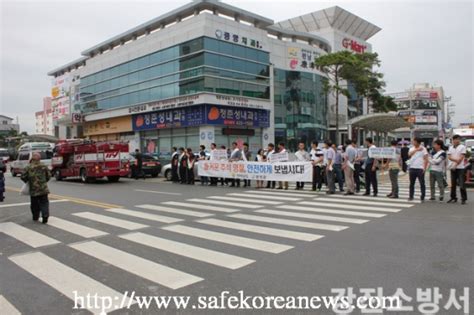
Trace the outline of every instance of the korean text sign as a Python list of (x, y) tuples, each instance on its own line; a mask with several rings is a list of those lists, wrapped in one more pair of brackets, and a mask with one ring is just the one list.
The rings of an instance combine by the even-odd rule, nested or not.
[(232, 178), (258, 180), (287, 181), (312, 181), (312, 164), (309, 162), (287, 162), (283, 163), (249, 162), (232, 162), (222, 161), (204, 160), (198, 162), (198, 172), (199, 176), (203, 176), (227, 178)]

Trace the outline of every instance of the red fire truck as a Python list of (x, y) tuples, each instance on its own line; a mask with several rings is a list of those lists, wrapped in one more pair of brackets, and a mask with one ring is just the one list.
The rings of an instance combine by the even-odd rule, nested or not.
[(121, 158), (129, 153), (128, 143), (120, 142), (97, 142), (89, 140), (62, 140), (56, 145), (54, 151), (54, 155), (52, 159), (52, 175), (59, 181), (67, 177), (80, 177), (82, 182), (91, 182), (98, 178), (106, 177), (111, 182), (117, 182), (121, 176), (127, 176), (130, 171), (130, 166), (128, 160)]

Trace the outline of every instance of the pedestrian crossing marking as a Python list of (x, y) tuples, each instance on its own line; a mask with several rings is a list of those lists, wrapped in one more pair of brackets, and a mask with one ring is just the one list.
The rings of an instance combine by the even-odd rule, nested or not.
[[(84, 274), (83, 274), (64, 264), (40, 252), (22, 254), (9, 257), (9, 259), (17, 265), (59, 292), (68, 298), (74, 301), (74, 291), (78, 296), (85, 297), (89, 294), (93, 293), (99, 296), (105, 296), (113, 298), (117, 301), (126, 301), (125, 305), (129, 305), (129, 298), (125, 298), (122, 294)], [(89, 310), (95, 314), (103, 314), (101, 309), (89, 308)], [(90, 306), (86, 304), (81, 307), (95, 307), (92, 302)], [(103, 311), (114, 310), (110, 308)], [(42, 294), (39, 290), (37, 294)]]
[(334, 225), (317, 223), (302, 221), (293, 220), (276, 218), (271, 217), (259, 216), (244, 214), (230, 214), (229, 217), (260, 222), (271, 223), (300, 227), (315, 229), (327, 230), (332, 231), (341, 231), (348, 228), (347, 226)]
[(349, 200), (358, 200), (383, 201), (388, 201), (398, 203), (421, 203), (421, 201), (417, 200), (409, 201), (404, 199), (396, 198), (396, 199), (385, 197), (374, 197), (370, 196), (354, 195), (343, 196), (339, 195), (329, 195), (329, 197), (337, 199), (342, 198)]
[(21, 315), (21, 314), (6, 298), (1, 295), (0, 296), (0, 308), (2, 315)]
[(257, 196), (247, 193), (229, 193), (231, 194), (226, 194), (230, 196), (248, 197), (253, 198), (257, 197), (259, 199), (282, 200), (280, 201), (298, 201), (302, 199), (300, 198), (283, 197), (279, 196), (271, 196), (260, 194)]
[(281, 205), (283, 206), (278, 206), (275, 208), (287, 209), (301, 211), (307, 211), (324, 213), (337, 214), (348, 215), (365, 217), (369, 217), (380, 218), (385, 216), (385, 214), (377, 213), (372, 213), (357, 211), (335, 210), (337, 209), (327, 209), (316, 207), (306, 207), (302, 206), (286, 205)]
[(165, 216), (153, 214), (132, 210), (120, 208), (109, 208), (111, 209), (106, 209), (107, 212), (110, 212), (123, 215), (154, 221), (165, 223), (175, 223), (183, 220), (181, 219)]
[(199, 247), (178, 242), (138, 232), (135, 232), (130, 234), (120, 235), (119, 237), (133, 242), (168, 252), (193, 259), (233, 270), (241, 268), (255, 262), (255, 260), (245, 258), (216, 251)]
[(238, 207), (251, 209), (255, 209), (263, 207), (264, 206), (259, 205), (247, 204), (240, 204), (236, 205), (235, 202), (227, 202), (216, 200), (202, 199), (196, 198), (192, 198), (194, 199), (188, 199), (187, 201), (193, 202), (204, 203), (219, 205), (224, 206)]
[[(341, 198), (337, 200), (337, 203), (346, 203), (363, 205), (390, 206), (390, 203), (384, 202), (371, 201), (353, 200), (346, 200)], [(332, 198), (318, 197), (314, 199), (317, 200), (333, 202), (336, 201)], [(408, 204), (397, 204), (396, 207), (408, 208), (413, 206), (414, 205)]]
[(256, 210), (255, 212), (259, 213), (268, 214), (272, 214), (282, 216), (288, 216), (293, 217), (313, 219), (320, 220), (340, 222), (347, 223), (361, 224), (369, 222), (369, 220), (358, 219), (352, 218), (347, 218), (334, 216), (318, 215), (312, 214), (298, 213), (285, 211), (273, 210), (263, 209), (261, 210)]
[[(305, 201), (301, 201), (303, 202), (298, 202), (298, 204), (315, 206), (317, 207), (322, 206), (332, 208), (346, 209), (353, 210), (377, 211), (391, 212), (396, 213), (394, 212), (399, 212), (401, 209), (390, 208), (386, 207), (378, 207), (364, 206), (360, 206), (348, 204), (342, 204), (315, 202)], [(314, 199), (317, 200), (317, 198)]]
[(301, 194), (289, 192), (283, 192), (261, 191), (260, 189), (258, 190), (248, 190), (244, 193), (257, 194), (260, 196), (269, 196), (267, 197), (274, 196), (287, 196), (301, 198), (310, 198), (315, 196), (307, 194)]
[(88, 255), (103, 261), (113, 266), (126, 271), (140, 277), (151, 281), (172, 289), (178, 289), (195, 283), (203, 280), (204, 279), (169, 267), (168, 267), (143, 258), (126, 252), (94, 241), (89, 241), (81, 243), (73, 244), (69, 245), (70, 247)]
[(109, 234), (106, 232), (102, 231), (88, 227), (69, 221), (56, 217), (49, 217), (48, 224), (51, 226), (68, 232), (74, 234), (81, 236), (85, 238), (89, 238), (101, 236)]
[(197, 217), (206, 217), (213, 216), (214, 214), (195, 211), (189, 210), (180, 209), (167, 207), (154, 205), (146, 204), (142, 205), (138, 205), (134, 207), (151, 210), (153, 210), (183, 215)]
[[(174, 225), (172, 226), (163, 227), (164, 230), (170, 231), (182, 234), (200, 238), (222, 243), (238, 246), (271, 253), (280, 253), (287, 250), (293, 248), (291, 246), (255, 239), (223, 233), (190, 227), (182, 225)], [(210, 219), (207, 219), (196, 222), (203, 223)]]
[[(25, 203), (18, 203), (4, 204), (0, 205), (0, 208), (16, 207), (19, 206), (28, 206), (32, 203), (28, 202), (23, 202)], [(49, 200), (49, 203), (54, 203), (67, 202), (71, 200), (66, 199), (58, 199), (56, 200)]]
[(30, 229), (24, 227), (18, 224), (11, 222), (4, 222), (0, 224), (0, 232), (1, 232), (11, 237), (16, 239), (21, 242), (34, 248), (51, 245), (57, 244), (61, 243), (59, 241)]
[(205, 219), (197, 221), (197, 222), (214, 226), (221, 227), (254, 233), (273, 236), (297, 240), (311, 242), (324, 237), (324, 235), (312, 234), (303, 232), (299, 232), (262, 226), (246, 224), (229, 221), (225, 220), (215, 219)]
[(228, 213), (237, 212), (241, 210), (231, 209), (227, 209), (225, 208), (208, 205), (194, 204), (182, 202), (168, 201), (167, 202), (163, 202), (162, 204), (167, 205), (177, 206), (198, 209), (203, 210), (201, 209)]
[(133, 230), (140, 229), (148, 227), (147, 225), (142, 224), (128, 221), (108, 216), (98, 214), (90, 212), (81, 212), (79, 213), (73, 213), (72, 215), (80, 217), (105, 224), (114, 226), (122, 228), (129, 230)]
[[(294, 190), (290, 193), (301, 194), (314, 194), (314, 191), (298, 190)], [(261, 191), (268, 192), (279, 192), (275, 190), (277, 189), (263, 188), (262, 187)], [(286, 191), (285, 193), (287, 193)]]
[(282, 204), (282, 202), (265, 200), (260, 200), (244, 198), (240, 198), (223, 196), (209, 196), (206, 198), (214, 199), (231, 201), (238, 202), (246, 202), (259, 204), (274, 205)]

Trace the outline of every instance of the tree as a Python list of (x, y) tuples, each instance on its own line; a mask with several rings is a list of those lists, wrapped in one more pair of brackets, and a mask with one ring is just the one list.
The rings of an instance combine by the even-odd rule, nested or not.
[(349, 96), (349, 92), (347, 88), (346, 75), (350, 72), (349, 69), (362, 69), (363, 67), (361, 59), (356, 57), (356, 55), (348, 51), (341, 51), (333, 53), (320, 56), (315, 60), (315, 64), (319, 67), (319, 69), (327, 75), (328, 79), (324, 81), (323, 88), (326, 93), (331, 93), (335, 96), (336, 132), (336, 142), (339, 138), (339, 97), (341, 94), (347, 97)]
[(397, 109), (397, 105), (393, 100), (395, 99), (392, 97), (383, 95), (375, 89), (374, 93), (368, 96), (371, 99), (374, 112), (383, 112), (396, 111)]

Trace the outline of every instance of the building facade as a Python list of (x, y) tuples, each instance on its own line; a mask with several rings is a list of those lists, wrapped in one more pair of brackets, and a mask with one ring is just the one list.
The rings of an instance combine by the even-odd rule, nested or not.
[(14, 122), (14, 119), (4, 115), (0, 115), (0, 135), (4, 136), (8, 136), (12, 131), (19, 133), (20, 132), (20, 128), (19, 124)]
[(35, 129), (35, 134), (42, 134), (54, 136), (55, 134), (55, 130), (53, 122), (53, 113), (51, 105), (51, 97), (43, 97), (43, 110), (35, 113), (36, 122)]
[[(49, 73), (58, 87), (53, 89), (58, 114), (66, 116), (72, 136), (80, 136), (78, 126), (82, 126), (83, 136), (99, 140), (128, 140), (133, 148), (168, 157), (172, 146), (197, 148), (201, 143), (208, 147), (212, 142), (229, 147), (233, 141), (249, 143), (253, 152), (271, 142), (283, 141), (295, 148), (297, 140), (303, 139), (308, 145), (312, 140), (323, 140), (329, 136), (330, 107), (328, 98), (323, 91), (324, 75), (314, 64), (314, 59), (333, 50), (333, 34), (325, 27), (325, 32), (292, 29), (269, 19), (217, 1), (200, 0), (181, 7), (82, 52), (83, 57)], [(367, 31), (368, 23), (361, 26), (358, 17), (349, 14), (357, 25)], [(361, 48), (352, 43), (345, 46), (341, 41), (341, 49)], [(348, 101), (341, 103), (347, 113)], [(329, 27), (336, 30), (333, 18)], [(75, 87), (71, 87), (71, 77), (75, 79)], [(339, 14), (335, 8), (331, 14)]]
[(410, 139), (414, 137), (419, 137), (427, 144), (431, 144), (433, 139), (441, 138), (444, 139), (446, 134), (446, 100), (443, 88), (432, 86), (428, 83), (416, 83), (410, 88), (403, 92), (393, 93), (387, 95), (394, 97), (394, 102), (397, 103), (398, 109), (397, 114), (413, 124), (413, 128), (404, 128), (396, 130), (393, 134), (399, 139)]

